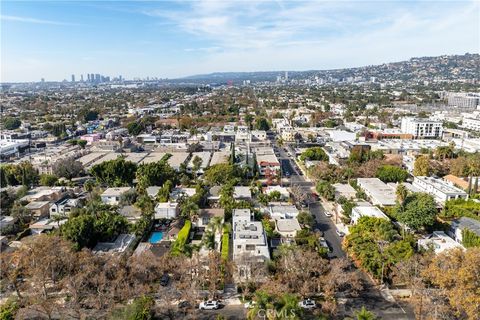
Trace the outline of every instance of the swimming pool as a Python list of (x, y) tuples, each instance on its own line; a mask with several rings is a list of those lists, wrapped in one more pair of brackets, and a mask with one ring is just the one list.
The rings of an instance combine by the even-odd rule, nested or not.
[(156, 243), (160, 242), (163, 238), (163, 232), (157, 231), (155, 231), (151, 233), (149, 240), (150, 243)]

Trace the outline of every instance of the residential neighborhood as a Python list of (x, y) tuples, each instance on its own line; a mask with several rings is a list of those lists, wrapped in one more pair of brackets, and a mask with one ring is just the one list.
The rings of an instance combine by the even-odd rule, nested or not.
[[(62, 84), (57, 87), (12, 85), (2, 88), (1, 177), (1, 278), (0, 303), (15, 310), (15, 319), (125, 319), (136, 310), (146, 310), (156, 319), (262, 319), (262, 310), (277, 310), (276, 319), (352, 319), (362, 312), (375, 315), (376, 319), (478, 319), (480, 308), (478, 274), (480, 263), (480, 132), (472, 115), (479, 113), (478, 76), (469, 74), (471, 65), (479, 61), (478, 54), (437, 58), (434, 65), (421, 59), (390, 67), (412, 77), (406, 82), (382, 69), (349, 70), (352, 76), (344, 77), (341, 73), (280, 75), (280, 79), (224, 84), (135, 82)], [(445, 59), (455, 61), (463, 72), (428, 85), (422, 84), (440, 76), (440, 72), (425, 73), (408, 71), (412, 64), (429, 71)], [(280, 315), (287, 308), (294, 315), (290, 318)]]

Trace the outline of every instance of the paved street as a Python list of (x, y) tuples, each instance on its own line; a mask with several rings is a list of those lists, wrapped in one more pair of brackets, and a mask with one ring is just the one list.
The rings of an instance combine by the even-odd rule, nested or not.
[[(217, 317), (220, 315), (226, 319), (235, 320), (246, 319), (247, 314), (247, 310), (245, 309), (243, 305), (227, 305), (218, 310), (198, 310), (194, 316), (190, 319), (218, 319)], [(190, 318), (185, 318), (188, 319)]]
[[(359, 297), (343, 299), (341, 306), (342, 312), (346, 316), (352, 316), (354, 311), (358, 310), (363, 306), (372, 311), (381, 319), (402, 320), (415, 319), (414, 314), (410, 307), (407, 303), (399, 302), (385, 298), (380, 291), (371, 281), (366, 274), (362, 273), (365, 281), (366, 287)], [(346, 257), (346, 253), (342, 250), (342, 239), (336, 233), (336, 227), (332, 219), (325, 215), (326, 210), (320, 201), (317, 201), (309, 204), (309, 209), (316, 221), (316, 228), (323, 232), (325, 238), (332, 251), (328, 254), (329, 258), (342, 258)], [(306, 194), (311, 194), (314, 183), (306, 180), (304, 176), (299, 174), (293, 158), (282, 148), (277, 146), (277, 150), (279, 160), (282, 166), (282, 173), (289, 172), (288, 183), (284, 183), (285, 186), (290, 186), (299, 185)], [(288, 149), (293, 156), (293, 148)]]
[(346, 257), (346, 255), (342, 248), (342, 240), (336, 233), (336, 228), (334, 224), (331, 219), (327, 217), (324, 213), (325, 211), (320, 202), (310, 204), (310, 211), (315, 218), (316, 222), (316, 228), (323, 232), (325, 238), (332, 251), (327, 255), (331, 258), (341, 258)]

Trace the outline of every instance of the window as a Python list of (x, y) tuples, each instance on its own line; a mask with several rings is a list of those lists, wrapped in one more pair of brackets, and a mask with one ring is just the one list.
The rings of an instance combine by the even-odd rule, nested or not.
[(255, 245), (246, 245), (246, 250), (249, 251), (254, 251), (255, 249)]
[(208, 217), (203, 217), (202, 220), (202, 224), (205, 225), (209, 224), (210, 218)]

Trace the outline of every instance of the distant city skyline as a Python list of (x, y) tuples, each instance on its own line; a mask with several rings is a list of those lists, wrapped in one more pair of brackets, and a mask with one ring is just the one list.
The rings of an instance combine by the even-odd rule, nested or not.
[(1, 16), (1, 82), (54, 81), (71, 80), (74, 74), (77, 81), (90, 70), (115, 77), (121, 74), (126, 79), (151, 77), (172, 78), (216, 72), (274, 71), (289, 70), (314, 70), (356, 67), (400, 61), (415, 57), (451, 54), (478, 53), (480, 46), (480, 3), (476, 1), (314, 1), (197, 1), (106, 2), (92, 1), (67, 2), (19, 1), (3, 1)]

